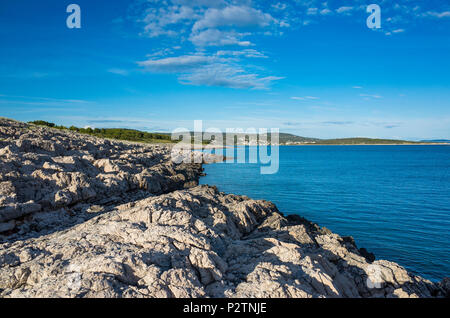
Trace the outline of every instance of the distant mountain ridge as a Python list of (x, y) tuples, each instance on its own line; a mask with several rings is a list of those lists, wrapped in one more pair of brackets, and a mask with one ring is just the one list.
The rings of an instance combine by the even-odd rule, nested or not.
[[(171, 133), (144, 132), (132, 129), (114, 128), (84, 128), (57, 126), (56, 124), (44, 121), (33, 121), (31, 124), (64, 130), (70, 130), (85, 134), (93, 135), (99, 137), (150, 143), (173, 143), (178, 141), (171, 140)], [(275, 144), (284, 145), (378, 145), (411, 144), (436, 143), (450, 143), (450, 140), (443, 139), (439, 140), (430, 140), (417, 142), (401, 140), (362, 138), (323, 139), (299, 136), (287, 133), (279, 133), (279, 141)], [(270, 133), (265, 136), (252, 134), (240, 133), (235, 133), (235, 145), (266, 145), (271, 144), (271, 135)], [(205, 140), (204, 144), (217, 145), (221, 143), (213, 139), (211, 142)], [(222, 138), (226, 142), (225, 132)], [(189, 132), (193, 138), (194, 132)]]
[(423, 140), (420, 142), (431, 143), (450, 143), (450, 140), (446, 139), (437, 139), (435, 140)]

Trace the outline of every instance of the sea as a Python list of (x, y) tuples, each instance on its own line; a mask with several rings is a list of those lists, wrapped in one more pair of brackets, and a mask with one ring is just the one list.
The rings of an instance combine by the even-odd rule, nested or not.
[[(277, 174), (263, 175), (259, 164), (229, 162), (204, 165), (206, 176), (201, 178), (201, 184), (216, 185), (221, 192), (245, 195), (255, 199), (271, 200), (285, 215), (294, 214), (302, 216), (343, 236), (352, 236), (359, 247), (363, 247), (376, 255), (377, 259), (384, 259), (398, 263), (413, 273), (434, 281), (439, 281), (450, 274), (450, 145), (354, 146), (279, 146), (279, 169)], [(250, 147), (244, 147), (248, 153)]]

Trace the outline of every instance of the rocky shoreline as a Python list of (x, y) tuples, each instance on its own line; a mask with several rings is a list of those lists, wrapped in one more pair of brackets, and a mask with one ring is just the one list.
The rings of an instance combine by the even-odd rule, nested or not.
[(298, 216), (283, 216), (272, 203), (219, 192), (215, 187), (197, 185), (203, 169), (201, 164), (176, 164), (171, 161), (171, 146), (149, 145), (100, 139), (67, 131), (39, 127), (0, 118), (0, 297), (380, 297), (447, 297), (450, 289), (449, 279), (434, 283), (408, 272), (398, 264), (378, 259), (364, 249), (358, 249), (352, 237), (341, 237)]

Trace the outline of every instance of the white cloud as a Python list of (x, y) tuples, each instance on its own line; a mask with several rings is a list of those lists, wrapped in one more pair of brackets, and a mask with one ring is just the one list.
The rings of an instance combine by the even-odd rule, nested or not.
[(188, 6), (193, 7), (219, 7), (227, 3), (223, 0), (172, 0), (172, 3), (178, 5)]
[(302, 101), (309, 100), (316, 100), (320, 99), (319, 97), (309, 96), (301, 97), (297, 97), (295, 96), (290, 98), (293, 100), (298, 100)]
[(321, 16), (322, 15), (327, 15), (332, 13), (332, 11), (330, 9), (326, 8), (320, 11)]
[(69, 104), (77, 105), (88, 104), (92, 104), (95, 102), (85, 100), (73, 99), (64, 99), (44, 97), (29, 96), (17, 95), (0, 95), (4, 99), (0, 101), (0, 103), (12, 104), (12, 103), (25, 105), (44, 106), (61, 107), (66, 106)]
[(287, 7), (288, 6), (284, 3), (282, 3), (278, 2), (278, 3), (272, 5), (272, 8), (276, 9), (274, 10), (278, 10), (282, 11), (286, 9)]
[(353, 7), (345, 6), (343, 6), (339, 8), (335, 11), (338, 13), (347, 13), (352, 10), (353, 10)]
[(175, 25), (182, 23), (189, 23), (190, 21), (194, 21), (200, 17), (191, 7), (185, 6), (164, 6), (160, 8), (151, 8), (146, 10), (145, 16), (138, 21), (144, 24), (144, 34), (145, 34), (151, 37), (157, 37), (163, 35), (171, 36), (175, 36), (179, 33), (173, 29)]
[(231, 31), (221, 31), (217, 29), (208, 29), (197, 33), (193, 33), (188, 39), (195, 45), (200, 47), (211, 46), (225, 46), (229, 45), (250, 46), (252, 42), (240, 40), (246, 35)]
[(183, 55), (185, 56), (171, 57), (160, 59), (151, 59), (144, 61), (138, 63), (138, 65), (144, 67), (147, 71), (156, 72), (160, 72), (175, 73), (188, 71), (194, 68), (214, 62), (216, 59), (215, 57), (200, 55)]
[(430, 11), (425, 14), (425, 15), (432, 16), (430, 17), (435, 17), (440, 19), (441, 18), (445, 18), (450, 17), (450, 11), (439, 12), (431, 11)]
[(113, 68), (111, 69), (109, 69), (108, 72), (114, 74), (119, 75), (126, 76), (130, 73), (129, 72), (128, 70)]
[(262, 77), (256, 74), (247, 73), (243, 69), (225, 64), (212, 64), (205, 67), (198, 69), (191, 73), (180, 77), (180, 81), (185, 84), (211, 86), (218, 86), (234, 88), (261, 89), (266, 89), (275, 81), (282, 79), (282, 77), (276, 77), (272, 76)]
[(383, 98), (382, 96), (373, 94), (361, 94), (358, 96), (365, 97), (367, 99), (379, 99)]
[(244, 49), (246, 50), (238, 51), (218, 51), (217, 54), (219, 56), (233, 56), (237, 57), (242, 56), (249, 58), (268, 58), (267, 56), (260, 52), (254, 49)]
[(310, 15), (314, 15), (318, 14), (318, 8), (308, 8), (307, 13), (305, 14)]
[(214, 28), (226, 26), (241, 27), (255, 27), (253, 26), (263, 27), (267, 26), (274, 21), (273, 17), (269, 14), (263, 12), (250, 7), (242, 6), (228, 6), (223, 9), (212, 8), (207, 10), (202, 18), (195, 23), (193, 27), (193, 31), (209, 28)]
[(218, 86), (234, 88), (266, 89), (275, 81), (282, 79), (282, 77), (266, 76), (248, 72), (243, 68), (233, 63), (239, 57), (264, 57), (258, 51), (249, 49), (241, 51), (220, 51), (211, 56), (196, 54), (156, 59), (151, 59), (137, 63), (149, 72), (177, 73), (180, 74), (179, 79), (181, 84), (190, 85)]

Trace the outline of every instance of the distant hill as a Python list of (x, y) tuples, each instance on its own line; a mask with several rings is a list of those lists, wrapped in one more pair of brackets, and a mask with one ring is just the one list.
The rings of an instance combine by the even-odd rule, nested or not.
[[(327, 139), (323, 139), (306, 137), (298, 136), (291, 134), (283, 133), (279, 133), (279, 144), (284, 145), (376, 145), (378, 144), (383, 145), (406, 144), (418, 144), (420, 143), (410, 141), (400, 140), (380, 139), (362, 138)], [(250, 139), (255, 139), (255, 135), (237, 134), (236, 138), (235, 143), (239, 145), (248, 144)], [(271, 137), (270, 132), (267, 137), (268, 142), (271, 143)], [(258, 140), (260, 139), (260, 136), (257, 136)], [(265, 140), (267, 138), (262, 138)]]
[[(317, 138), (313, 138), (303, 137), (285, 133), (279, 133), (279, 144), (292, 144), (299, 143), (304, 144), (315, 143), (321, 140)], [(251, 140), (256, 139), (260, 140), (260, 135), (251, 134), (235, 133), (235, 144), (241, 145), (247, 143)], [(271, 135), (272, 134), (268, 133), (267, 137), (262, 139), (267, 139), (268, 142), (271, 142)], [(226, 135), (227, 134), (223, 133), (223, 137), (224, 143), (226, 140)], [(171, 136), (171, 133), (160, 133), (166, 135)], [(188, 132), (193, 136), (194, 136), (194, 132)], [(215, 138), (214, 136), (213, 139), (212, 144), (215, 144), (214, 140)]]
[(437, 139), (435, 140), (423, 140), (420, 142), (431, 143), (450, 143), (450, 140), (444, 139)]
[(316, 143), (321, 141), (320, 139), (316, 138), (303, 137), (285, 133), (280, 133), (279, 135), (279, 139), (281, 144), (292, 143)]
[(280, 133), (280, 144), (290, 145), (303, 144), (328, 145), (360, 145), (391, 144), (416, 144), (416, 142), (402, 140), (378, 139), (364, 138), (354, 138), (332, 139), (325, 139), (302, 137), (290, 134)]
[[(171, 133), (150, 133), (131, 129), (115, 128), (80, 128), (72, 126), (70, 127), (59, 126), (53, 123), (42, 121), (35, 121), (29, 123), (36, 125), (65, 130), (71, 130), (80, 133), (92, 135), (97, 137), (148, 143), (174, 143), (177, 141), (171, 141)], [(317, 145), (356, 145), (395, 144), (420, 144), (420, 142), (413, 142), (401, 140), (378, 139), (362, 138), (327, 139), (322, 139), (298, 136), (286, 133), (279, 133), (279, 144), (284, 145), (306, 145), (310, 144)], [(236, 134), (235, 144), (240, 145), (256, 145), (251, 140), (256, 140), (255, 135)], [(450, 143), (450, 140), (433, 140), (429, 141), (421, 141), (426, 143), (435, 142)], [(271, 142), (270, 132), (267, 137), (267, 142), (262, 142), (259, 144), (266, 144)], [(204, 144), (210, 144), (210, 141), (205, 141)], [(257, 139), (260, 140), (260, 136), (258, 134)], [(215, 144), (214, 139), (211, 144)], [(192, 136), (194, 135), (191, 131)], [(225, 133), (224, 138), (225, 141)]]
[(407, 141), (401, 140), (379, 139), (363, 138), (345, 138), (343, 139), (335, 139), (321, 140), (316, 144), (327, 145), (373, 145), (380, 144), (384, 145), (395, 144), (416, 144), (416, 142)]

